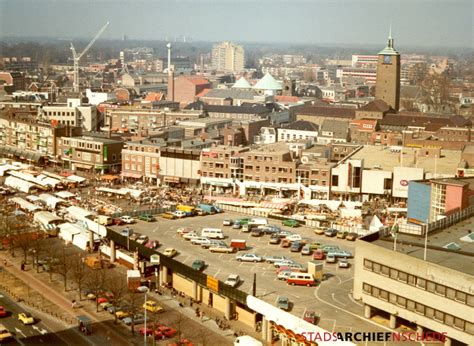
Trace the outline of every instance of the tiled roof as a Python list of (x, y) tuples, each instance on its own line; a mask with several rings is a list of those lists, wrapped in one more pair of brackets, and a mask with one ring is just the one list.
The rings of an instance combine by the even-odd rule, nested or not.
[(151, 92), (150, 94), (149, 92), (143, 100), (146, 101), (152, 101), (150, 102), (156, 101), (160, 101), (162, 100), (164, 96), (163, 93), (155, 92)]
[(313, 106), (305, 106), (296, 110), (296, 114), (306, 115), (321, 116), (340, 118), (346, 118), (351, 119), (355, 117), (355, 109), (351, 108), (335, 107)]
[(206, 79), (198, 77), (185, 77), (186, 79), (195, 85), (203, 85), (210, 84), (210, 82)]
[(206, 88), (196, 95), (197, 98), (203, 97), (207, 95), (212, 89), (208, 88)]
[(451, 125), (451, 121), (448, 118), (420, 116), (403, 115), (395, 114), (387, 114), (384, 118), (379, 121), (380, 125), (410, 126), (414, 126), (423, 127), (427, 126), (429, 124), (438, 124), (442, 126)]
[(275, 96), (276, 101), (279, 102), (285, 103), (288, 102), (299, 102), (300, 100), (300, 98), (296, 96), (276, 95), (278, 96)]
[(336, 120), (331, 120), (328, 119), (324, 120), (321, 127), (321, 131), (326, 132), (326, 131), (331, 132), (333, 132), (334, 138), (345, 138), (347, 137), (348, 129), (348, 123), (344, 121)]
[(377, 120), (359, 119), (358, 120), (354, 120), (349, 124), (356, 126), (358, 131), (367, 131), (372, 132), (376, 130)]
[(317, 124), (307, 121), (300, 120), (289, 124), (290, 125), (285, 126), (284, 129), (288, 129), (306, 131), (317, 131), (319, 130), (319, 126)]
[(211, 89), (204, 95), (203, 96), (211, 98), (220, 98), (224, 99), (229, 98), (240, 100), (252, 100), (255, 98), (253, 97), (257, 95), (257, 92), (253, 90), (244, 90), (240, 89), (236, 88), (238, 89)]
[(249, 106), (239, 106), (217, 105), (205, 105), (205, 111), (213, 113), (231, 113), (240, 114), (238, 113), (247, 114), (266, 114), (270, 112), (267, 108), (261, 105)]
[(386, 112), (390, 110), (391, 108), (387, 103), (382, 100), (378, 99), (373, 101), (372, 101), (367, 104), (363, 106), (359, 109), (360, 111), (377, 112)]

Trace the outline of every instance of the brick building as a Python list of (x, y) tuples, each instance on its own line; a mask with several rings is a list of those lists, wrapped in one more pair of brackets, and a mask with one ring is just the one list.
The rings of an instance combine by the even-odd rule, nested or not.
[(10, 94), (15, 91), (22, 90), (26, 90), (26, 83), (24, 74), (20, 72), (16, 71), (7, 72), (5, 71), (0, 71), (0, 90), (4, 90)]
[(174, 79), (174, 97), (173, 101), (179, 102), (183, 105), (186, 105), (195, 101), (197, 95), (205, 89), (209, 89), (213, 86), (208, 80), (201, 77), (194, 77), (182, 75)]
[(350, 134), (350, 138), (352, 143), (363, 144), (372, 144), (372, 135), (376, 132), (377, 128), (377, 120), (357, 119), (359, 120), (352, 120), (349, 126)]

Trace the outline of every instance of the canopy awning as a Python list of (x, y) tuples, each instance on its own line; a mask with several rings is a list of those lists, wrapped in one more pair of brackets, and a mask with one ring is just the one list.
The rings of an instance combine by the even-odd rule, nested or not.
[(289, 203), (283, 202), (285, 203), (279, 203), (265, 202), (261, 202), (259, 206), (263, 208), (274, 209), (278, 209), (280, 210), (285, 208), (288, 204)]
[(111, 175), (104, 175), (99, 178), (102, 180), (113, 181), (121, 178), (119, 176)]
[(122, 172), (121, 175), (122, 177), (126, 177), (138, 179), (142, 178), (142, 175), (138, 173), (126, 172)]

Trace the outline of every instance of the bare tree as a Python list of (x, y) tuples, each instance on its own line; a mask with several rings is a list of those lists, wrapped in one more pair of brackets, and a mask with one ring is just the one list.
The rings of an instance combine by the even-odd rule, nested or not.
[(131, 314), (132, 319), (131, 330), (132, 335), (134, 335), (134, 329), (135, 325), (134, 320), (134, 316), (139, 312), (143, 310), (143, 294), (139, 293), (135, 291), (130, 290), (127, 292), (126, 299), (129, 306), (129, 310)]
[(67, 291), (67, 282), (71, 272), (72, 267), (71, 265), (73, 261), (72, 257), (68, 254), (66, 253), (66, 249), (63, 247), (59, 252), (56, 257), (57, 261), (53, 262), (53, 268), (54, 272), (58, 274), (63, 278), (64, 286), (64, 290)]
[[(111, 297), (110, 302), (115, 307), (119, 306), (122, 302), (128, 290), (126, 278), (125, 279), (124, 275), (118, 272), (113, 272), (105, 283), (105, 289), (111, 293)], [(117, 316), (118, 315), (114, 314), (114, 324), (118, 323), (117, 322)]]
[(94, 295), (95, 295), (96, 299), (96, 312), (98, 312), (99, 305), (98, 300), (99, 296), (104, 292), (106, 285), (108, 273), (106, 269), (95, 269), (90, 271), (90, 273), (87, 277), (87, 279), (85, 282), (85, 287), (91, 290)]
[(45, 251), (46, 250), (47, 236), (45, 233), (41, 232), (36, 232), (35, 236), (32, 239), (31, 245), (33, 268), (36, 264), (36, 269), (38, 273), (39, 271), (39, 259)]
[(71, 275), (72, 279), (77, 286), (78, 292), (79, 300), (82, 300), (82, 293), (84, 285), (88, 278), (88, 275), (90, 275), (90, 271), (85, 263), (84, 258), (81, 254), (76, 254), (71, 257)]

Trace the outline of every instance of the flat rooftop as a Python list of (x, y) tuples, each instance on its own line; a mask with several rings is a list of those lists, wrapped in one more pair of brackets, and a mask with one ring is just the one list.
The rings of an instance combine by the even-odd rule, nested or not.
[[(474, 231), (474, 216), (461, 222), (446, 229), (430, 233), (428, 237), (428, 245), (435, 248), (427, 248), (427, 261), (433, 263), (474, 276), (474, 242), (461, 241), (461, 237), (465, 237)], [(424, 257), (424, 246), (425, 238), (422, 236), (412, 236), (404, 234), (398, 234), (397, 241), (397, 252), (398, 252), (421, 259)], [(393, 250), (394, 245), (394, 241), (392, 237), (385, 237), (372, 242), (372, 243), (385, 248)], [(451, 243), (455, 243), (459, 246), (459, 250), (455, 250), (443, 249), (443, 247)]]
[[(421, 156), (419, 153), (423, 150), (420, 148), (403, 148), (402, 153), (390, 151), (390, 147), (366, 145), (350, 158), (353, 159), (364, 160), (364, 169), (373, 169), (373, 167), (380, 167), (381, 170), (392, 171), (394, 167), (414, 167), (423, 168), (425, 173), (430, 173), (434, 174), (436, 167), (436, 173), (446, 175), (456, 175), (458, 165), (461, 160), (461, 151), (449, 150), (441, 150), (441, 157), (436, 159), (432, 157)], [(418, 155), (416, 154), (418, 150)]]

